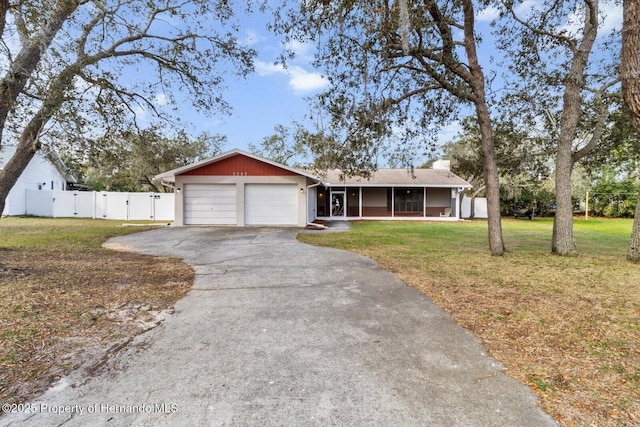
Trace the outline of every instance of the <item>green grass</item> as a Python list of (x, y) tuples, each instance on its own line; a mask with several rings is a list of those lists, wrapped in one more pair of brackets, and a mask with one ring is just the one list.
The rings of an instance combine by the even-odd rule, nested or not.
[(507, 218), (503, 220), (503, 234), (507, 252), (501, 257), (490, 256), (486, 221), (450, 222), (355, 222), (350, 232), (301, 234), (299, 239), (304, 242), (354, 251), (373, 258), (409, 285), (422, 291), (451, 314), (455, 321), (473, 331), (486, 345), (491, 353), (508, 367), (509, 374), (528, 384), (541, 397), (544, 408), (563, 424), (611, 426), (630, 425), (640, 422), (640, 321), (640, 266), (625, 261), (633, 220), (575, 219), (574, 226), (579, 255), (574, 257), (562, 257), (551, 254), (552, 219), (538, 218), (533, 221)]
[[(49, 248), (54, 247), (77, 248), (98, 248), (109, 237), (143, 231), (147, 227), (122, 227), (123, 220), (106, 220), (58, 218), (6, 217), (0, 219), (0, 248)], [(152, 227), (158, 224), (151, 222), (138, 222)]]

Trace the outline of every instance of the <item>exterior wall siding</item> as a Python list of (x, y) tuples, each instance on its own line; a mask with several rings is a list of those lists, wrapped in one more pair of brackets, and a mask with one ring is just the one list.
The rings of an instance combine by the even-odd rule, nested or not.
[[(32, 160), (27, 166), (8, 195), (5, 208), (1, 215), (13, 216), (26, 214), (26, 190), (66, 190), (66, 179), (51, 162), (45, 156), (40, 153), (36, 153)], [(16, 148), (12, 146), (5, 146), (0, 153), (0, 166), (8, 162)]]
[(190, 171), (183, 173), (182, 176), (299, 176), (291, 171), (245, 156), (239, 154), (235, 156), (212, 163)]

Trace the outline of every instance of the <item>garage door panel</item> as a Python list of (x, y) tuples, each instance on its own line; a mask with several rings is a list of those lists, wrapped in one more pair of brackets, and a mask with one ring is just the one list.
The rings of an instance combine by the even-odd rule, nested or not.
[(245, 187), (245, 223), (248, 225), (297, 225), (298, 221), (298, 188), (297, 184), (247, 184)]
[(237, 223), (236, 214), (236, 189), (235, 185), (214, 184), (185, 184), (184, 207), (184, 223), (188, 225), (234, 225)]

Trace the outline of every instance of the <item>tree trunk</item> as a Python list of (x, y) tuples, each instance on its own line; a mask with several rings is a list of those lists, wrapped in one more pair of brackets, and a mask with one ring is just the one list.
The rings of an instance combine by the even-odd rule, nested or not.
[(470, 202), (470, 219), (475, 219), (475, 206), (476, 196), (474, 195), (472, 195)]
[(627, 259), (632, 262), (636, 263), (640, 263), (640, 190), (639, 188), (638, 196), (638, 200), (635, 212), (630, 244), (627, 255)]
[(52, 82), (49, 97), (45, 99), (42, 105), (22, 131), (15, 153), (0, 173), (0, 214), (4, 209), (6, 199), (10, 191), (35, 154), (41, 147), (39, 139), (39, 135), (43, 128), (63, 102), (65, 89), (69, 87), (74, 75), (74, 68), (71, 67), (65, 70)]
[(5, 26), (7, 13), (9, 8), (9, 1), (7, 0), (0, 0), (0, 37), (3, 35)]
[[(621, 64), (620, 70), (621, 76), (623, 97), (631, 113), (633, 125), (638, 133), (640, 133), (640, 0), (623, 0), (623, 18)], [(635, 213), (630, 245), (628, 250), (627, 259), (636, 263), (640, 262), (640, 189)]]
[(473, 79), (469, 83), (473, 90), (476, 113), (480, 130), (484, 165), (484, 174), (487, 197), (488, 227), (489, 244), (492, 255), (502, 255), (505, 250), (502, 233), (499, 186), (499, 179), (493, 133), (490, 117), (485, 95), (484, 75), (479, 64), (475, 42), (474, 25), (474, 9), (472, 0), (465, 0), (463, 4), (465, 49), (469, 63), (469, 70)]
[(46, 18), (46, 25), (25, 45), (15, 57), (6, 73), (0, 81), (0, 146), (2, 141), (1, 137), (8, 115), (15, 105), (16, 100), (23, 90), (28, 80), (39, 63), (44, 53), (49, 47), (52, 41), (65, 22), (79, 6), (79, 0), (60, 0), (54, 10)]
[(556, 160), (556, 177), (555, 181), (556, 201), (556, 212), (553, 224), (552, 243), (552, 252), (561, 255), (576, 255), (577, 249), (573, 231), (573, 213), (572, 190), (571, 177), (573, 165), (571, 158), (571, 145), (569, 142), (569, 147), (558, 148)]
[[(28, 80), (40, 61), (43, 53), (47, 50), (53, 39), (64, 23), (79, 6), (79, 0), (68, 1), (64, 0), (58, 3), (56, 8), (48, 17), (47, 23), (29, 43), (23, 47), (15, 58), (6, 74), (0, 81), (0, 148), (2, 144), (2, 136), (7, 118), (12, 108), (14, 108), (17, 97), (21, 94)], [(9, 192), (39, 148), (38, 133), (53, 114), (51, 100), (47, 100), (42, 107), (25, 128), (20, 137), (16, 152), (0, 173), (0, 215), (4, 209)], [(52, 95), (56, 102), (61, 102), (62, 92)], [(54, 85), (54, 91), (61, 87), (62, 80), (58, 79), (58, 86)], [(65, 79), (64, 83), (69, 83)]]

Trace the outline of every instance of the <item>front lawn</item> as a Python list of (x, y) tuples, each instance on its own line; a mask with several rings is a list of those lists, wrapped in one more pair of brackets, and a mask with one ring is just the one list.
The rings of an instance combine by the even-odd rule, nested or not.
[(565, 426), (613, 426), (640, 425), (640, 266), (628, 263), (625, 258), (632, 225), (632, 220), (575, 220), (575, 231), (580, 255), (576, 257), (561, 257), (550, 254), (552, 219), (523, 220), (505, 219), (503, 225), (507, 255), (493, 258), (489, 253), (486, 221), (456, 223), (404, 222), (355, 222), (350, 232), (301, 234), (299, 238), (303, 242), (350, 250), (373, 258), (409, 285), (417, 288), (450, 313), (457, 323), (471, 330), (481, 339), (492, 355), (506, 365), (509, 375), (527, 383), (540, 396), (542, 407)]
[(0, 223), (0, 402), (7, 403), (21, 402), (42, 390), (90, 357), (130, 338), (154, 325), (190, 287), (193, 279), (193, 269), (177, 260), (111, 251), (100, 246), (108, 237), (142, 231), (142, 227), (122, 227), (122, 221), (70, 219), (16, 218), (1, 218)]

